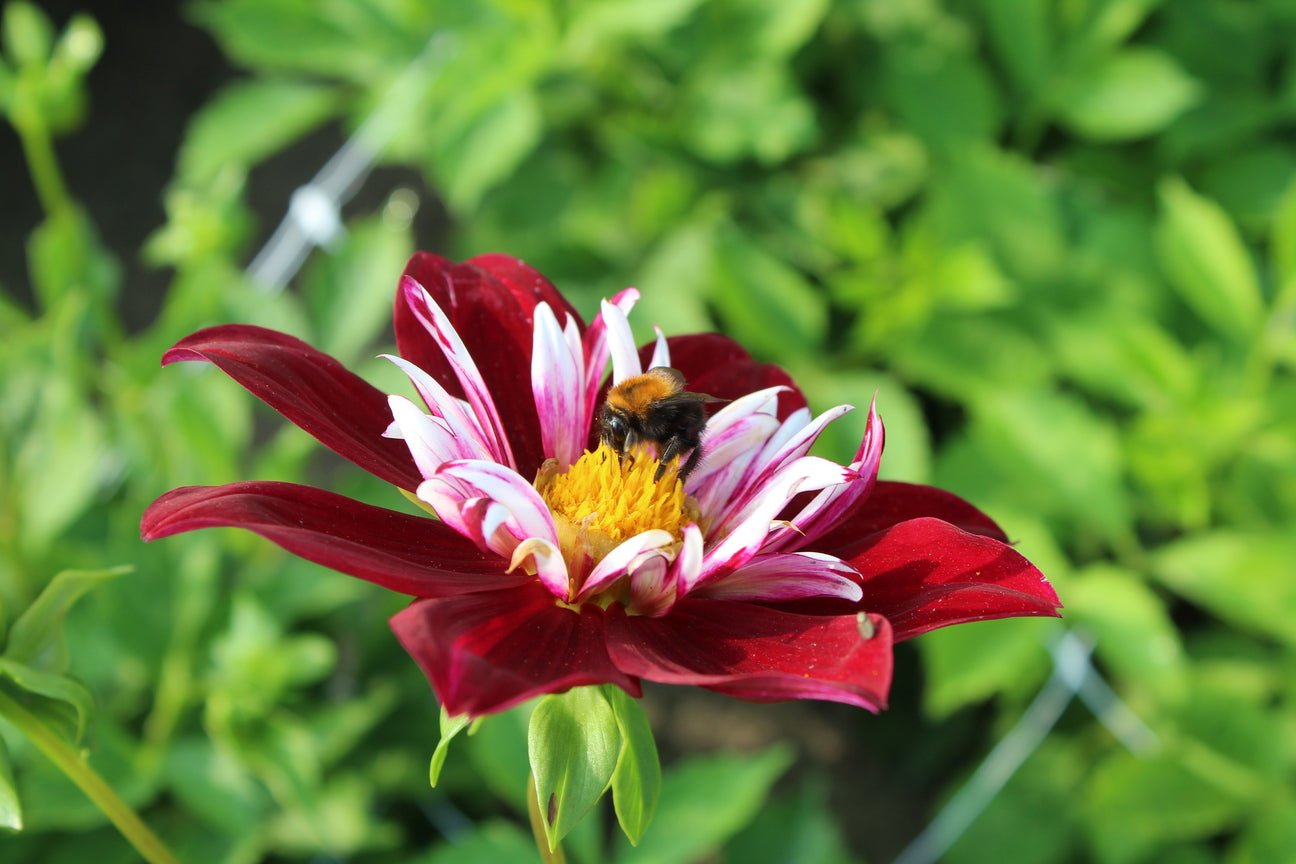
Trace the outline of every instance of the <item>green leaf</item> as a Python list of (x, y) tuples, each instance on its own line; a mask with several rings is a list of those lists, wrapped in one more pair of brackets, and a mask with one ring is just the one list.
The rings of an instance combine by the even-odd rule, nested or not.
[(550, 695), (541, 700), (532, 713), (528, 735), (530, 762), (549, 846), (552, 850), (594, 805), (610, 785), (623, 744), (615, 713), (601, 690), (596, 687), (578, 687), (564, 694)]
[(6, 677), (19, 689), (50, 701), (27, 706), (29, 710), (41, 714), (51, 721), (74, 743), (80, 741), (94, 709), (94, 698), (83, 685), (70, 677), (37, 670), (0, 655), (0, 685)]
[(682, 123), (682, 133), (691, 149), (704, 160), (727, 164), (751, 157), (767, 167), (779, 163), (809, 148), (818, 136), (817, 120), (813, 107), (789, 72), (780, 64), (749, 62), (736, 67), (701, 71), (690, 79), (693, 86), (686, 91), (687, 114)]
[(54, 47), (51, 63), (51, 70), (57, 74), (72, 77), (79, 77), (92, 68), (102, 54), (104, 43), (102, 31), (94, 19), (83, 13), (73, 15)]
[(826, 325), (826, 307), (823, 300), (799, 272), (772, 254), (760, 243), (736, 227), (719, 231), (711, 296), (725, 330), (759, 358), (815, 356), (822, 343)]
[(1049, 25), (1051, 3), (1046, 0), (989, 0), (983, 3), (981, 12), (986, 18), (988, 34), (996, 50), (1012, 75), (1019, 89), (1027, 93), (1036, 93), (1047, 80), (1047, 73), (1052, 65), (1052, 40)]
[(676, 864), (680, 862), (706, 860), (714, 856), (728, 838), (756, 818), (774, 783), (787, 769), (794, 759), (790, 747), (775, 746), (757, 755), (725, 755), (694, 759), (677, 766), (664, 777), (660, 806), (653, 822), (637, 847), (623, 846), (616, 858), (617, 864)]
[(1189, 399), (1199, 386), (1198, 370), (1187, 350), (1168, 332), (1155, 322), (1137, 313), (1122, 311), (1105, 305), (1097, 310), (1053, 318), (1049, 342), (1059, 357), (1064, 373), (1090, 391), (1132, 407), (1162, 409)]
[(514, 824), (503, 821), (479, 822), (469, 831), (455, 837), (452, 843), (440, 844), (426, 854), (407, 859), (408, 864), (497, 864), (502, 861), (511, 864), (529, 864), (540, 861), (534, 840)]
[[(328, 255), (314, 257), (305, 278), (303, 291), (318, 337), (314, 344), (322, 350), (350, 365), (360, 358), (390, 323), (394, 273), (400, 273), (413, 250), (408, 223), (393, 225), (400, 217), (384, 213), (349, 225), (344, 241)], [(394, 193), (386, 208), (392, 214), (410, 204)]]
[(926, 685), (923, 690), (924, 712), (937, 720), (947, 717), (964, 706), (984, 701), (1000, 693), (1017, 691), (1025, 682), (1038, 682), (1047, 675), (1049, 660), (1043, 644), (1043, 635), (1052, 624), (1042, 621), (1003, 620), (979, 622), (963, 626), (942, 628), (924, 635), (919, 644), (926, 675)]
[(1129, 503), (1123, 484), (1121, 442), (1113, 422), (1071, 395), (1007, 387), (982, 393), (971, 407), (974, 413), (968, 443), (957, 441), (944, 449), (937, 464), (936, 485), (969, 493), (982, 485), (1001, 485), (1021, 508), (1034, 508), (1045, 517), (1114, 537), (1126, 531), (1130, 520)]
[(471, 210), (486, 192), (513, 173), (540, 141), (544, 128), (544, 120), (535, 94), (525, 90), (508, 95), (478, 117), (438, 154), (436, 160), (436, 176), (452, 209), (461, 212)]
[(959, 152), (959, 158), (947, 168), (946, 182), (937, 184), (933, 190), (931, 215), (944, 243), (952, 247), (962, 240), (985, 240), (996, 254), (1010, 277), (1028, 280), (1050, 281), (1061, 272), (1066, 262), (1067, 247), (1058, 202), (1050, 190), (1043, 169), (1018, 154), (978, 145)]
[(962, 158), (962, 148), (974, 143), (993, 140), (1001, 127), (1003, 112), (996, 89), (985, 67), (965, 47), (942, 44), (929, 44), (920, 40), (896, 39), (886, 46), (884, 72), (880, 80), (884, 97), (900, 117), (905, 128), (915, 134), (934, 150)]
[(1231, 849), (1230, 864), (1266, 864), (1283, 861), (1290, 858), (1292, 850), (1296, 848), (1296, 802), (1289, 797), (1266, 802), (1248, 822), (1238, 841)]
[(63, 639), (63, 621), (71, 606), (87, 591), (108, 580), (131, 572), (134, 568), (129, 565), (90, 571), (66, 570), (56, 575), (35, 600), (13, 624), (3, 656), (13, 661), (56, 673), (64, 672), (67, 664), (66, 649)]
[(1296, 278), (1296, 178), (1293, 178), (1287, 185), (1275, 210), (1270, 229), (1269, 245), (1272, 264), (1280, 282)]
[(0, 827), (13, 831), (22, 831), (23, 823), (21, 804), (14, 781), (10, 756), (4, 740), (0, 737)]
[(1296, 618), (1291, 612), (1296, 606), (1296, 581), (1291, 578), (1292, 561), (1296, 561), (1296, 538), (1285, 532), (1268, 533), (1221, 530), (1188, 536), (1165, 545), (1152, 558), (1152, 573), (1161, 582), (1234, 626), (1282, 640), (1287, 645), (1296, 647)]
[[(350, 29), (329, 14), (341, 11), (346, 7), (289, 0), (229, 0), (225, 2), (202, 2), (191, 7), (193, 18), (215, 36), (228, 56), (237, 64), (274, 70), (302, 71), (327, 76), (360, 78), (374, 75), (375, 50), (392, 46), (374, 44), (372, 33), (364, 32), (357, 26)], [(357, 16), (350, 23), (387, 23), (387, 16), (373, 14), (365, 18)]]
[(1183, 300), (1210, 326), (1244, 344), (1255, 338), (1261, 325), (1264, 310), (1260, 287), (1251, 258), (1235, 227), (1220, 207), (1210, 200), (1198, 195), (1179, 178), (1166, 178), (1158, 187), (1162, 213), (1156, 231), (1157, 249), (1164, 272)]
[(18, 503), (20, 534), (23, 546), (32, 550), (42, 550), (90, 506), (106, 474), (114, 468), (104, 422), (66, 377), (52, 377), (41, 392), (36, 414), (24, 437), (11, 443), (16, 454), (13, 476), (13, 490)]
[(612, 789), (615, 812), (622, 829), (632, 844), (637, 844), (651, 821), (658, 802), (661, 784), (661, 769), (654, 737), (646, 715), (640, 702), (613, 685), (603, 685), (604, 694), (611, 705), (623, 740), (622, 749), (612, 779)]
[(1105, 864), (1130, 864), (1144, 860), (1151, 851), (1170, 842), (1203, 839), (1211, 836), (1241, 816), (1244, 805), (1204, 779), (1185, 765), (1183, 754), (1169, 752), (1149, 758), (1138, 758), (1121, 750), (1116, 752), (1097, 766), (1084, 796), (1089, 833), (1099, 861)]
[(481, 784), (501, 800), (507, 802), (520, 814), (527, 814), (527, 785), (531, 783), (528, 748), (528, 728), (533, 706), (529, 702), (503, 713), (486, 718), (463, 743), (469, 757), (472, 771)]
[(848, 850), (843, 835), (843, 829), (831, 804), (826, 778), (817, 772), (803, 782), (797, 794), (789, 800), (778, 798), (761, 809), (760, 816), (725, 845), (723, 861), (749, 864), (852, 864), (855, 860)]
[(179, 156), (179, 175), (191, 183), (204, 183), (219, 170), (231, 164), (245, 168), (256, 164), (299, 138), (329, 117), (337, 107), (336, 93), (332, 88), (295, 81), (255, 79), (235, 83), (222, 90), (190, 121)]
[(3, 45), (5, 52), (16, 67), (43, 65), (49, 57), (54, 37), (53, 27), (47, 15), (38, 7), (23, 0), (10, 0), (4, 5), (3, 24)]
[(34, 289), (44, 308), (56, 308), (74, 293), (81, 294), (93, 301), (92, 307), (105, 307), (116, 291), (120, 278), (120, 268), (113, 256), (101, 242), (94, 224), (80, 208), (73, 206), (57, 211), (39, 225), (29, 237), (27, 247), (28, 264)]
[(693, 13), (701, 0), (605, 0), (605, 2), (576, 4), (571, 9), (562, 50), (563, 55), (581, 59), (598, 48), (608, 48), (626, 40), (639, 46), (648, 43), (678, 26)]
[(1164, 128), (1200, 98), (1200, 87), (1168, 54), (1150, 48), (1127, 48), (1110, 56), (1095, 69), (1085, 70), (1067, 90), (1063, 102), (1059, 107), (1062, 121), (1078, 134), (1099, 141), (1125, 140), (1147, 136)]
[(1163, 700), (1176, 700), (1185, 694), (1189, 670), (1178, 633), (1161, 599), (1133, 574), (1109, 565), (1093, 565), (1066, 583), (1066, 616), (1095, 637), (1097, 654), (1109, 669), (1147, 689)]
[(429, 781), (431, 786), (436, 786), (447, 756), (450, 742), (464, 729), (471, 723), (471, 718), (467, 714), (451, 717), (442, 706), (440, 713), (440, 739), (431, 759), (429, 771)]

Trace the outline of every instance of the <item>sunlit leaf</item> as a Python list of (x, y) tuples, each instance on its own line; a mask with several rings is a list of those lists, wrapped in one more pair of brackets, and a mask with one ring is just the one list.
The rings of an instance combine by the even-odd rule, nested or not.
[(2, 737), (0, 739), (0, 828), (16, 831), (22, 830), (23, 826), (22, 807), (14, 781), (11, 762), (8, 750)]
[(466, 714), (454, 717), (450, 716), (442, 707), (440, 714), (440, 738), (431, 759), (429, 771), (429, 781), (431, 786), (436, 786), (447, 756), (450, 742), (464, 729), (470, 724), (471, 718)]
[(620, 864), (674, 864), (678, 862), (701, 860), (715, 854), (724, 841), (756, 817), (773, 784), (791, 764), (793, 756), (789, 749), (777, 745), (757, 755), (727, 755), (692, 759), (669, 770), (663, 780), (661, 801), (653, 822), (637, 847), (625, 845), (616, 859)]
[(1113, 864), (1128, 864), (1145, 859), (1150, 851), (1166, 843), (1206, 838), (1238, 818), (1248, 806), (1186, 767), (1182, 754), (1168, 753), (1148, 758), (1139, 758), (1118, 749), (1097, 765), (1083, 797), (1090, 836), (1099, 860)]
[[(0, 655), (0, 686), (14, 686), (30, 694), (44, 698), (49, 701), (28, 706), (28, 710), (41, 715), (54, 724), (58, 732), (73, 742), (79, 742), (94, 711), (94, 701), (92, 695), (82, 684), (67, 676), (41, 671), (4, 657)], [(4, 685), (4, 679), (8, 679), (13, 685)]]
[(1121, 140), (1142, 137), (1162, 129), (1199, 99), (1199, 85), (1167, 54), (1148, 48), (1126, 48), (1112, 55), (1096, 68), (1081, 76), (1066, 90), (1063, 103), (1059, 106), (1063, 121), (1079, 134), (1097, 140)]
[(609, 787), (624, 742), (615, 713), (599, 687), (578, 687), (564, 694), (545, 696), (532, 712), (528, 737), (531, 766), (544, 827), (552, 849), (579, 822)]
[(1157, 247), (1163, 269), (1180, 296), (1206, 323), (1220, 332), (1241, 342), (1255, 337), (1262, 318), (1263, 305), (1257, 276), (1249, 253), (1232, 223), (1217, 204), (1197, 194), (1181, 180), (1169, 177), (1159, 185), (1161, 216), (1157, 231)]
[(67, 657), (63, 639), (63, 621), (71, 606), (87, 591), (108, 580), (132, 571), (130, 565), (93, 571), (67, 570), (56, 575), (37, 598), (19, 617), (12, 626), (3, 656), (12, 661), (57, 673), (66, 670)]
[(614, 686), (606, 685), (603, 690), (611, 705), (623, 740), (622, 749), (612, 779), (612, 788), (615, 811), (620, 825), (632, 844), (637, 844), (651, 821), (657, 805), (661, 784), (661, 770), (654, 737), (641, 703)]
[(230, 85), (211, 100), (192, 119), (179, 155), (179, 174), (192, 182), (204, 181), (222, 167), (232, 164), (244, 167), (254, 165), (303, 135), (323, 121), (336, 108), (337, 96), (331, 88), (301, 82), (271, 79), (243, 81)]
[(1234, 626), (1282, 640), (1289, 645), (1296, 645), (1296, 618), (1289, 611), (1296, 608), (1296, 581), (1291, 578), (1291, 566), (1296, 557), (1296, 539), (1289, 532), (1219, 531), (1191, 535), (1164, 545), (1152, 559), (1152, 572), (1158, 580)]

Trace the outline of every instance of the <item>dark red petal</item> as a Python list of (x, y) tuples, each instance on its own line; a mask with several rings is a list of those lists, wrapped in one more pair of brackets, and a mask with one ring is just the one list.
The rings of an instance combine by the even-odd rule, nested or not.
[(894, 629), (896, 641), (902, 641), (929, 630), (961, 622), (1020, 616), (1056, 616), (1060, 602), (1052, 586), (1035, 566), (1006, 544), (995, 539), (967, 532), (936, 518), (921, 518), (902, 522), (859, 543), (854, 549), (845, 549), (843, 557), (863, 575), (863, 598), (858, 607), (887, 616)]
[(564, 311), (576, 321), (582, 334), (587, 326), (577, 311), (548, 279), (521, 259), (501, 253), (488, 253), (468, 259), (465, 263), (486, 270), (512, 291), (522, 307), (531, 310), (541, 302), (547, 302), (561, 323), (564, 319)]
[(340, 362), (294, 337), (273, 330), (249, 325), (222, 325), (201, 330), (181, 340), (162, 356), (163, 365), (178, 361), (206, 360), (214, 364), (254, 395), (340, 455), (385, 480), (412, 491), (422, 480), (404, 441), (382, 437), (392, 420), (387, 395), (346, 369)]
[(853, 547), (872, 534), (908, 520), (924, 517), (935, 517), (964, 530), (1006, 542), (1008, 538), (995, 522), (971, 504), (954, 494), (931, 486), (878, 480), (874, 488), (858, 507), (831, 530), (804, 548), (838, 555), (838, 550)]
[(609, 649), (614, 663), (626, 673), (651, 681), (701, 686), (751, 701), (773, 701), (808, 698), (844, 702), (875, 710), (885, 707), (892, 674), (891, 630), (885, 618), (869, 616), (873, 632), (865, 638), (856, 615), (826, 617), (803, 615), (745, 603), (688, 598), (677, 603), (665, 617), (627, 616), (618, 610), (609, 613)]
[[(668, 338), (672, 366), (683, 372), (689, 390), (708, 394), (720, 399), (730, 400), (767, 387), (781, 385), (791, 389), (779, 397), (778, 416), (782, 420), (795, 410), (807, 404), (804, 396), (791, 377), (779, 366), (755, 361), (741, 345), (728, 337), (714, 333), (699, 333)], [(641, 349), (641, 363), (648, 363), (652, 352), (652, 344)]]
[(423, 597), (447, 596), (519, 585), (531, 581), (524, 573), (506, 574), (507, 561), (480, 551), (474, 544), (438, 520), (380, 508), (313, 487), (277, 482), (245, 482), (213, 487), (182, 487), (162, 495), (147, 508), (141, 520), (141, 533), (145, 541), (206, 527), (232, 526), (251, 530), (305, 559), (405, 594)]
[[(502, 255), (485, 255), (458, 264), (430, 253), (418, 252), (408, 262), (405, 273), (425, 288), (447, 315), (472, 356), (504, 422), (519, 471), (525, 476), (533, 475), (544, 458), (531, 383), (534, 309), (540, 301), (549, 302), (561, 324), (567, 312), (584, 328), (578, 314), (545, 278), (520, 260)], [(394, 307), (394, 324), (399, 354), (436, 378), (451, 394), (462, 397), (463, 391), (450, 365), (398, 290)]]
[(549, 592), (533, 580), (528, 585), (497, 592), (417, 601), (391, 618), (391, 627), (404, 647), (425, 672), (444, 708), (451, 714), (483, 715), (502, 711), (536, 695), (563, 691), (576, 686), (613, 682), (637, 698), (642, 692), (638, 681), (617, 669), (609, 659), (606, 642), (606, 613), (590, 605), (579, 613), (557, 605)]

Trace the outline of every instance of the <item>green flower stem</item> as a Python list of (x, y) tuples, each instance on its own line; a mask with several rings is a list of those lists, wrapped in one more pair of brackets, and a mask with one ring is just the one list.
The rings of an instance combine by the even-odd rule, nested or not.
[(72, 204), (67, 191), (48, 130), (41, 118), (30, 118), (14, 117), (14, 125), (19, 134), (35, 189), (47, 216), (51, 216), (69, 209)]
[(36, 716), (0, 688), (0, 712), (57, 766), (71, 781), (75, 783), (110, 820), (149, 864), (179, 864), (178, 860), (163, 843), (85, 760)]
[(566, 860), (560, 843), (550, 850), (548, 843), (543, 816), (537, 794), (535, 776), (530, 774), (527, 781), (527, 799), (530, 822), (537, 847), (543, 864), (566, 864)]

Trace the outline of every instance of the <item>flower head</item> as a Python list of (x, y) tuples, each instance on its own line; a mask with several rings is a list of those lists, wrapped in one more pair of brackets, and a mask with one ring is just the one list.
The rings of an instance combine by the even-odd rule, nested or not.
[[(398, 289), (394, 319), (399, 355), (389, 358), (409, 376), (420, 401), (383, 394), (310, 346), (283, 334), (241, 324), (210, 328), (180, 341), (162, 362), (205, 358), (338, 453), (412, 494), (435, 518), (407, 515), (296, 484), (256, 482), (177, 489), (159, 498), (142, 517), (146, 540), (211, 525), (238, 525), (260, 533), (295, 554), (415, 597), (391, 622), (397, 637), (423, 669), (450, 714), (497, 712), (533, 696), (587, 684), (613, 683), (638, 696), (641, 680), (697, 685), (751, 700), (822, 699), (883, 708), (891, 679), (892, 643), (950, 623), (1009, 616), (1056, 614), (1057, 596), (1037, 569), (1011, 548), (994, 522), (963, 500), (931, 487), (876, 480), (884, 429), (872, 406), (856, 456), (844, 466), (808, 453), (825, 426), (853, 408), (841, 405), (815, 417), (786, 372), (754, 361), (738, 344), (716, 334), (676, 337), (636, 350), (626, 317), (639, 295), (630, 288), (605, 303), (588, 326), (544, 277), (516, 259), (491, 254), (458, 264), (422, 252), (412, 259)], [(625, 453), (599, 443), (595, 420), (607, 388), (655, 367), (675, 367), (693, 389), (723, 403), (707, 418), (694, 470), (680, 472), (679, 453), (663, 467), (650, 443)]]

